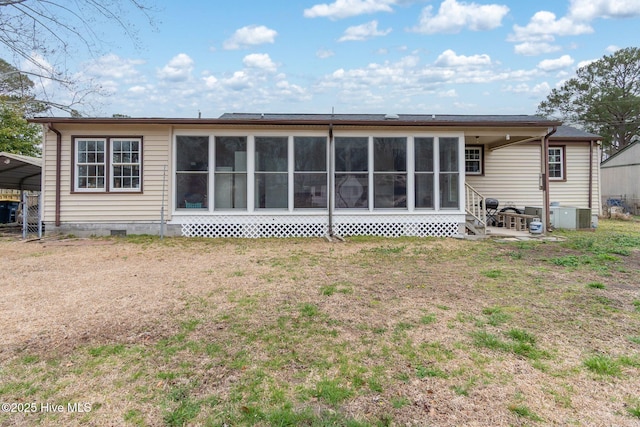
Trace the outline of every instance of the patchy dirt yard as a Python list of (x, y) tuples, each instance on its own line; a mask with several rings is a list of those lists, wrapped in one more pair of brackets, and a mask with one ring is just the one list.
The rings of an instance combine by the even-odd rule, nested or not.
[[(635, 223), (606, 223), (595, 233), (567, 233), (565, 242), (507, 242), (487, 240), (352, 238), (341, 244), (318, 239), (266, 240), (221, 240), (133, 238), (89, 239), (1, 240), (2, 266), (0, 273), (0, 400), (16, 410), (0, 413), (0, 425), (420, 425), (449, 426), (554, 425), (637, 426), (640, 422), (640, 227)], [(43, 403), (65, 406), (60, 413), (52, 413)], [(90, 411), (81, 412), (69, 404), (88, 404)]]

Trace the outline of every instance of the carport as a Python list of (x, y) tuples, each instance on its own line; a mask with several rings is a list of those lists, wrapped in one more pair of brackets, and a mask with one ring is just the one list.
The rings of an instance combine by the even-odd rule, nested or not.
[(20, 199), (23, 206), (22, 212), (28, 212), (28, 215), (22, 215), (22, 233), (25, 238), (31, 233), (37, 233), (39, 238), (42, 233), (42, 224), (40, 218), (39, 205), (38, 200), (39, 196), (30, 195), (26, 192), (41, 192), (41, 184), (42, 159), (33, 157), (8, 153), (4, 152), (0, 152), (0, 189), (11, 190), (18, 190), (21, 192)]

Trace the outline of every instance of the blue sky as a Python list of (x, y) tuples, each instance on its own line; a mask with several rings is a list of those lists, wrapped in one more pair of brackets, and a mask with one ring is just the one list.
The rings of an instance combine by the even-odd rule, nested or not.
[(640, 46), (640, 0), (472, 0), (255, 0), (207, 1), (188, 0), (157, 2), (156, 29), (150, 28), (143, 16), (132, 12), (127, 18), (139, 29), (140, 48), (136, 49), (126, 37), (104, 31), (110, 47), (99, 58), (75, 57), (72, 65), (79, 76), (100, 82), (110, 96), (95, 98), (93, 115), (108, 116), (116, 113), (139, 117), (198, 117), (216, 117), (225, 112), (241, 112), (356, 113), (533, 114), (550, 90), (574, 75), (577, 68), (623, 47)]

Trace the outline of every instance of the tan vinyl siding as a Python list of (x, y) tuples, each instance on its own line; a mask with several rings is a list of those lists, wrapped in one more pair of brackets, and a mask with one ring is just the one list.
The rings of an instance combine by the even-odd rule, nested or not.
[[(589, 207), (589, 144), (572, 145), (570, 143), (565, 144), (566, 170), (566, 181), (550, 181), (550, 202), (557, 202), (562, 206), (567, 206), (583, 208)], [(598, 162), (597, 147), (594, 146), (593, 161), (593, 174), (592, 211), (595, 215), (599, 213), (599, 195), (597, 183), (598, 173)]]
[(467, 182), (486, 197), (499, 199), (500, 208), (510, 205), (519, 207), (530, 206), (541, 206), (543, 202), (543, 197), (539, 187), (540, 163), (540, 146), (532, 144), (513, 146), (492, 151), (485, 150), (484, 176), (466, 176)]
[[(60, 218), (61, 222), (87, 223), (98, 222), (124, 223), (147, 222), (159, 222), (162, 199), (162, 189), (163, 167), (167, 165), (165, 196), (165, 213), (169, 219), (168, 199), (170, 178), (169, 171), (171, 128), (165, 125), (143, 127), (139, 126), (110, 126), (96, 130), (91, 127), (74, 127), (72, 132), (61, 126), (57, 129), (62, 133), (61, 175), (61, 205)], [(142, 172), (142, 193), (72, 193), (71, 171), (73, 151), (72, 136), (95, 136), (138, 136), (143, 138)], [(44, 206), (44, 222), (55, 222), (55, 194), (56, 134), (48, 131), (44, 149), (45, 163), (44, 180), (46, 184)]]
[[(540, 154), (542, 150), (540, 143), (528, 143), (500, 149), (493, 151), (485, 150), (484, 176), (466, 175), (466, 181), (473, 187), (486, 197), (497, 198), (500, 203), (500, 208), (511, 205), (520, 208), (531, 206), (540, 207), (543, 203), (543, 192), (539, 189), (540, 181), (541, 166)], [(584, 143), (551, 143), (551, 146), (565, 146), (566, 181), (550, 181), (550, 201), (559, 203), (564, 206), (588, 207), (589, 195), (589, 145)], [(594, 144), (593, 163), (593, 180), (592, 207), (594, 215), (599, 213), (599, 148)]]

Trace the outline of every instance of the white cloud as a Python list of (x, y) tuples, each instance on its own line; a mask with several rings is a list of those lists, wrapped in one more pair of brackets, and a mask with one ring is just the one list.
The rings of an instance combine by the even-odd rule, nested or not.
[(620, 49), (620, 47), (616, 45), (609, 45), (605, 50), (606, 52), (610, 54), (614, 53)]
[(370, 14), (380, 12), (392, 12), (392, 5), (396, 4), (397, 0), (337, 0), (333, 3), (329, 4), (324, 3), (315, 5), (308, 9), (304, 9), (304, 16), (310, 18), (325, 17), (334, 20), (365, 14)]
[(538, 65), (538, 68), (546, 72), (551, 72), (560, 70), (569, 67), (573, 65), (575, 61), (572, 57), (568, 55), (564, 55), (559, 58), (555, 59), (549, 59), (541, 61)]
[(129, 92), (135, 95), (142, 95), (146, 93), (147, 92), (147, 88), (144, 86), (137, 85), (129, 88), (128, 91)]
[(243, 64), (248, 68), (258, 69), (270, 72), (275, 72), (277, 68), (276, 64), (273, 62), (268, 54), (256, 54), (258, 53), (245, 56), (243, 60)]
[(326, 59), (331, 57), (335, 55), (335, 54), (336, 53), (329, 49), (318, 49), (320, 50), (316, 51), (316, 57), (320, 58), (321, 59)]
[(346, 29), (343, 36), (338, 40), (339, 42), (348, 41), (363, 41), (375, 37), (380, 36), (384, 36), (388, 34), (392, 31), (391, 29), (383, 30), (378, 30), (378, 22), (376, 20), (360, 25), (350, 27)]
[(514, 47), (514, 52), (521, 55), (528, 56), (533, 56), (560, 51), (562, 49), (560, 46), (547, 43), (543, 42), (526, 42), (518, 44)]
[(235, 71), (232, 76), (221, 80), (222, 85), (235, 91), (238, 91), (251, 88), (254, 81), (248, 73), (244, 71)]
[(127, 59), (122, 58), (115, 54), (108, 54), (86, 65), (84, 71), (92, 76), (108, 79), (126, 79), (137, 78), (140, 73), (136, 70), (136, 66), (146, 63), (143, 60)]
[(426, 6), (423, 10), (421, 14), (418, 26), (411, 29), (413, 31), (426, 34), (443, 33), (458, 33), (464, 29), (468, 29), (474, 31), (482, 31), (494, 29), (498, 27), (502, 24), (502, 20), (510, 10), (507, 6), (495, 4), (481, 5), (474, 3), (459, 2), (456, 0), (444, 0), (441, 4), (437, 14), (433, 15), (433, 6)]
[(171, 59), (168, 64), (158, 71), (158, 78), (162, 80), (166, 80), (174, 82), (187, 81), (190, 77), (193, 69), (194, 61), (187, 55), (182, 52)]
[(487, 54), (470, 56), (458, 55), (451, 49), (445, 51), (435, 60), (435, 66), (446, 67), (486, 66), (491, 65), (491, 59)]
[(437, 93), (437, 96), (441, 98), (454, 98), (458, 97), (458, 95), (455, 89), (449, 89), (451, 90), (442, 91)]
[(587, 66), (601, 58), (597, 58), (599, 59), (590, 59), (581, 61), (577, 64), (576, 68), (582, 68)]
[(225, 41), (223, 44), (224, 49), (231, 50), (239, 49), (262, 44), (269, 43), (274, 43), (277, 33), (276, 31), (265, 26), (260, 26), (253, 25), (249, 26), (246, 26), (237, 30), (232, 37)]
[(204, 83), (207, 88), (211, 89), (217, 86), (218, 80), (215, 76), (208, 76), (203, 78)]
[(573, 19), (579, 21), (591, 21), (597, 18), (627, 18), (640, 16), (640, 0), (571, 0), (569, 10), (569, 16)]
[(529, 23), (525, 26), (513, 25), (513, 34), (510, 34), (507, 40), (513, 42), (553, 42), (556, 36), (565, 36), (587, 34), (594, 31), (590, 25), (578, 22), (566, 17), (558, 19), (554, 13), (546, 11), (538, 11), (531, 19)]
[(538, 98), (546, 96), (551, 90), (551, 88), (547, 82), (543, 82), (532, 86), (526, 83), (522, 83), (515, 85), (508, 85), (502, 89), (505, 92), (507, 92), (520, 95), (524, 95), (533, 98)]

